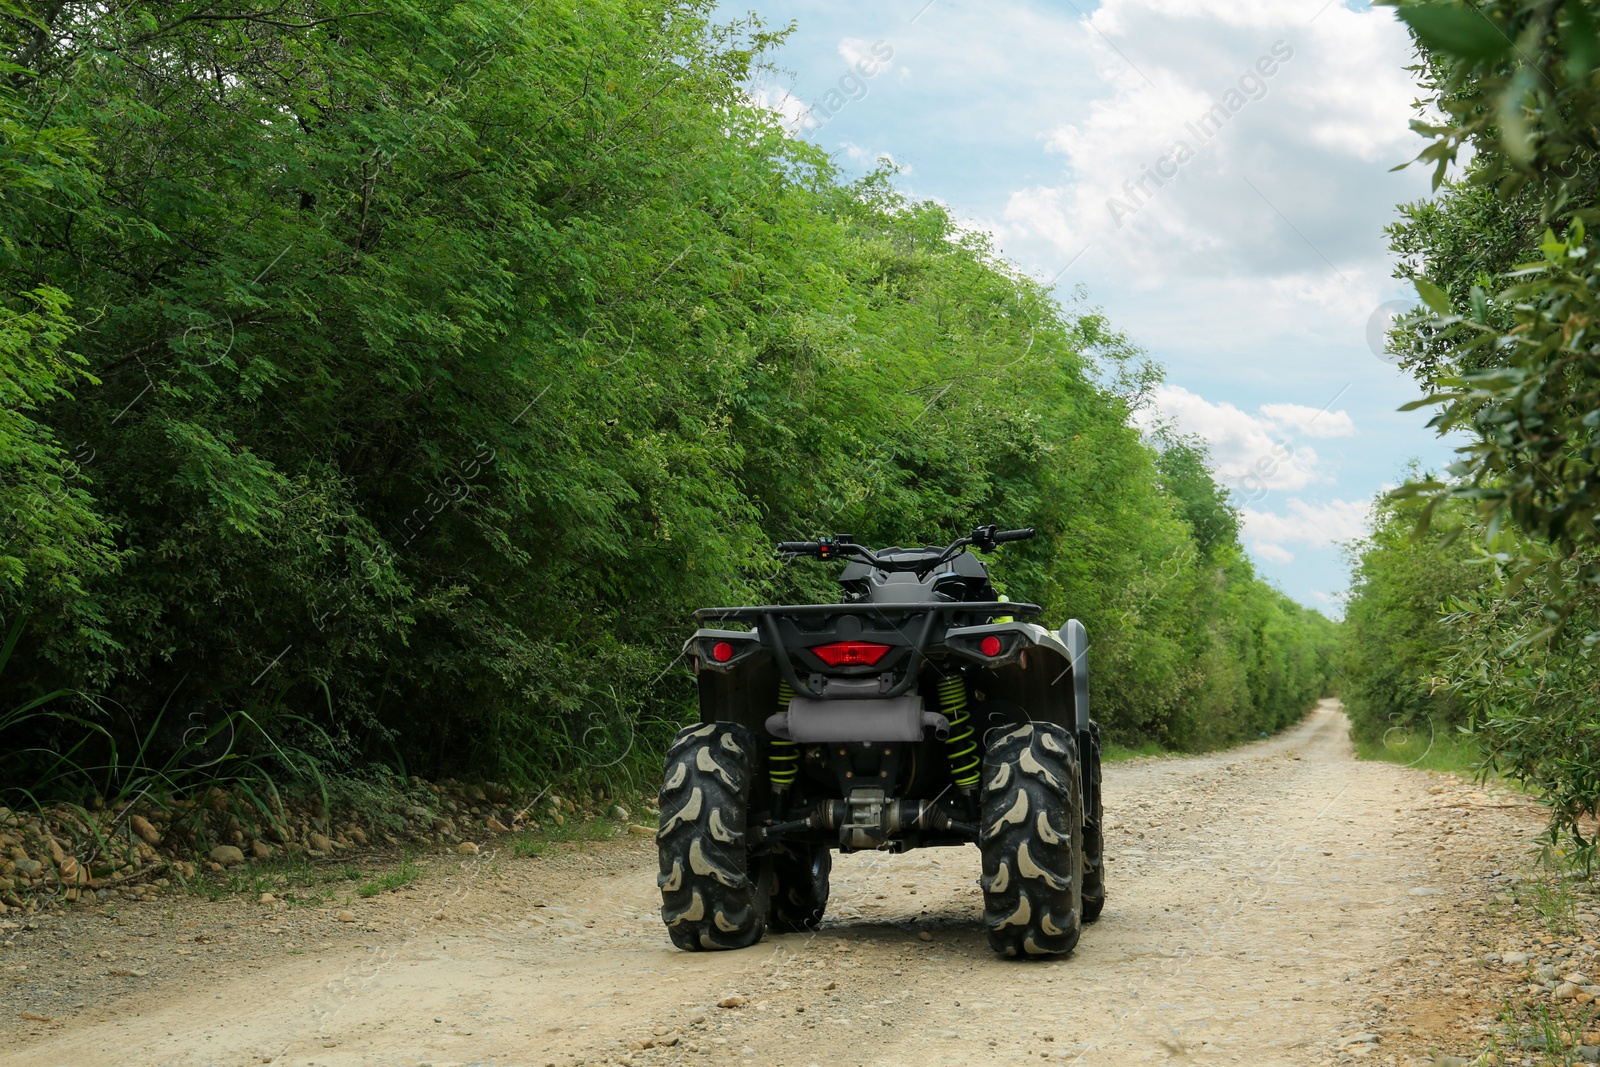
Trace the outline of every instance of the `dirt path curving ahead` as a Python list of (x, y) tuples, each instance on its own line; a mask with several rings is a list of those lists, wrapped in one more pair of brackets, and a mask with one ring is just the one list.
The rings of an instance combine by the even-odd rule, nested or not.
[(653, 845), (637, 838), (535, 858), (437, 862), (426, 881), (406, 892), (295, 912), (239, 901), (128, 906), (117, 916), (74, 915), (16, 934), (0, 959), (0, 1067), (84, 1065), (520, 1065), (629, 1064), (930, 1065), (1038, 1061), (1090, 1064), (1400, 1062), (1441, 1042), (1472, 1043), (1424, 976), (1460, 950), (1442, 926), (1503, 855), (1516, 854), (1537, 824), (1457, 784), (1443, 801), (1485, 817), (1445, 826), (1436, 775), (1353, 759), (1338, 703), (1329, 701), (1278, 738), (1204, 757), (1143, 760), (1107, 768), (1109, 903), (1070, 960), (1013, 963), (990, 954), (980, 925), (975, 848), (836, 857), (832, 903), (821, 931), (770, 938), (744, 952), (687, 955), (671, 948), (657, 917)]

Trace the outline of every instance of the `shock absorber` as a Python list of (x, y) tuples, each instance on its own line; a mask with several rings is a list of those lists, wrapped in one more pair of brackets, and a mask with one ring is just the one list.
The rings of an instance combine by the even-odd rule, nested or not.
[(947, 756), (952, 779), (958, 790), (970, 800), (980, 779), (980, 762), (968, 707), (965, 680), (959, 672), (952, 672), (939, 681), (938, 690), (942, 712), (950, 722), (950, 732), (946, 740)]
[[(774, 738), (769, 756), (769, 780), (773, 793), (773, 817), (781, 820), (785, 813), (789, 791), (796, 779), (799, 759), (799, 748), (797, 742)], [(778, 691), (778, 708), (781, 713), (786, 713), (795, 693), (787, 681), (780, 681)]]

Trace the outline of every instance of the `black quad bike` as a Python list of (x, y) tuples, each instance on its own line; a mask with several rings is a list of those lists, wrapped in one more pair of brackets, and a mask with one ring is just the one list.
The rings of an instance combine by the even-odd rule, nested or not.
[(1014, 618), (1040, 614), (1038, 605), (1000, 601), (972, 547), (985, 553), (1034, 533), (986, 526), (946, 547), (869, 549), (844, 536), (779, 544), (780, 557), (845, 561), (840, 603), (702, 609), (684, 650), (698, 677), (701, 723), (679, 731), (666, 757), (658, 835), (663, 918), (673, 943), (685, 950), (736, 949), (758, 943), (767, 928), (797, 932), (819, 924), (828, 901), (831, 851), (886, 850), (976, 843), (981, 854), (984, 920), (992, 948), (1009, 957), (1068, 954), (1104, 905), (1100, 732), (1088, 713), (1087, 632), (1075, 619), (1056, 632)]

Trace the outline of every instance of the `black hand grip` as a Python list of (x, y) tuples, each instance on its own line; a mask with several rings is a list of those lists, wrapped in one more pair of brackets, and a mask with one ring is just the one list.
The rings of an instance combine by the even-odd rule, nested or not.
[(993, 536), (994, 543), (1000, 543), (1025, 540), (1033, 538), (1036, 532), (1034, 527), (1014, 530), (996, 532)]
[(806, 541), (804, 542), (780, 542), (777, 547), (777, 551), (781, 553), (794, 553), (816, 555), (818, 550), (818, 541)]

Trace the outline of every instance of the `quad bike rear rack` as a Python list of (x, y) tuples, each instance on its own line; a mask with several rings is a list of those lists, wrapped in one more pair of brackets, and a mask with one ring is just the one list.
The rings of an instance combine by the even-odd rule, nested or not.
[[(904, 693), (916, 682), (934, 631), (934, 623), (941, 615), (962, 614), (982, 617), (1039, 615), (1043, 609), (1038, 605), (1023, 602), (995, 601), (981, 602), (937, 602), (776, 605), (698, 609), (693, 614), (697, 622), (720, 621), (746, 622), (754, 626), (761, 644), (770, 652), (783, 680), (800, 696), (819, 700), (823, 696), (796, 672), (787, 650), (779, 620), (783, 617), (833, 617), (854, 615), (879, 617), (923, 615), (920, 631), (910, 642), (912, 656), (901, 680), (881, 695), (893, 698)], [(894, 629), (909, 637), (891, 622)]]

